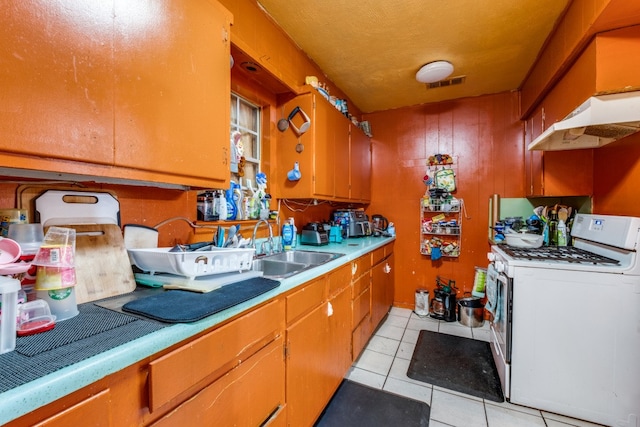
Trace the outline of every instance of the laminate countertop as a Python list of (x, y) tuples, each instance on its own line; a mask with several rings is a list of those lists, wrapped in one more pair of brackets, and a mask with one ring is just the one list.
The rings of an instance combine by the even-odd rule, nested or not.
[(121, 345), (116, 346), (105, 351), (16, 387), (0, 394), (0, 425), (8, 422), (84, 387), (98, 380), (123, 369), (228, 320), (302, 284), (352, 261), (363, 255), (392, 242), (396, 238), (380, 237), (364, 237), (344, 240), (340, 243), (332, 243), (322, 246), (298, 246), (298, 250), (341, 253), (345, 255), (331, 261), (288, 278), (280, 280), (280, 286), (259, 296), (207, 317), (197, 322), (172, 324)]

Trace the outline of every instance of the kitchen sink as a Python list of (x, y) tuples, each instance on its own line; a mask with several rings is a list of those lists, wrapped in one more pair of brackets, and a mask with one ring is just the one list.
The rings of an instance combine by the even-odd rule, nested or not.
[(339, 253), (333, 253), (319, 252), (300, 250), (294, 250), (258, 257), (253, 261), (252, 270), (262, 271), (265, 277), (276, 278), (286, 278), (323, 264), (335, 259), (344, 255)]

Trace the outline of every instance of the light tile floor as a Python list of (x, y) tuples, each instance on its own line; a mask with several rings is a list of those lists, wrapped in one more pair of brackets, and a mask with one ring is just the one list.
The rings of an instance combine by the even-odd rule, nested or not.
[(456, 322), (444, 322), (429, 318), (421, 318), (408, 309), (402, 309), (393, 307), (385, 322), (378, 329), (358, 359), (353, 364), (346, 378), (363, 384), (425, 402), (431, 406), (429, 427), (453, 426), (458, 427), (527, 427), (532, 426), (565, 427), (571, 426), (588, 427), (598, 426), (591, 423), (508, 403), (497, 403), (410, 379), (406, 374), (420, 330), (428, 330), (481, 340), (489, 341), (488, 321), (482, 328), (468, 328)]

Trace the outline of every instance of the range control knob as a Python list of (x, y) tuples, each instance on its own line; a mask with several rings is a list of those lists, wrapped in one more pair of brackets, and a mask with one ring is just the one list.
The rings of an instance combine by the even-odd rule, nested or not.
[(505, 271), (505, 266), (503, 262), (498, 260), (496, 260), (495, 262), (494, 260), (494, 265), (497, 272), (501, 273)]
[(491, 252), (489, 252), (488, 254), (487, 252), (487, 257), (490, 262), (493, 262), (496, 258), (496, 257), (495, 253)]

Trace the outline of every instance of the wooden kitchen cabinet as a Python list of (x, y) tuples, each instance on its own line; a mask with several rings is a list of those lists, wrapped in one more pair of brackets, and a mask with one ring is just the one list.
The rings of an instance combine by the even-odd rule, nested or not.
[[(25, 2), (21, 0), (8, 0), (3, 3), (3, 11), (0, 15), (0, 56), (2, 63), (0, 86), (0, 151), (16, 155), (17, 166), (29, 167), (30, 161), (18, 155), (27, 155), (113, 165), (113, 108), (114, 70), (112, 54), (113, 4), (107, 1), (69, 4), (65, 5), (47, 2)], [(3, 161), (0, 165), (10, 167), (15, 164)]]
[(393, 270), (390, 263), (393, 254), (385, 255), (385, 247), (376, 249), (373, 254), (374, 258), (379, 256), (379, 260), (374, 260), (374, 264), (371, 270), (371, 315), (372, 329), (374, 330), (388, 313), (393, 303), (392, 297), (393, 283)]
[(223, 377), (200, 391), (194, 396), (151, 425), (159, 427), (166, 426), (209, 426), (213, 424), (223, 426), (241, 425), (252, 426), (264, 425), (279, 416), (284, 407), (284, 381), (283, 336), (261, 350), (236, 368), (226, 373)]
[(99, 427), (106, 427), (115, 426), (116, 424), (112, 422), (112, 408), (110, 404), (111, 399), (110, 390), (106, 389), (62, 411), (55, 415), (33, 425), (35, 427), (64, 427), (82, 425), (86, 424), (87, 420), (87, 415), (91, 413), (92, 426)]
[(222, 375), (251, 358), (252, 354), (282, 334), (283, 304), (281, 300), (275, 300), (260, 308), (250, 312), (239, 319), (221, 327), (149, 363), (149, 411), (154, 412), (166, 405), (172, 406), (179, 402), (195, 388)]
[(3, 59), (0, 106), (4, 113), (0, 119), (0, 168), (20, 169), (28, 177), (31, 170), (96, 177), (201, 187), (224, 186), (228, 185), (229, 109), (230, 80), (229, 63), (229, 31), (232, 15), (215, 0), (188, 2), (177, 0), (161, 0), (154, 3), (122, 0), (66, 4), (10, 1), (0, 19), (0, 54)]
[(368, 203), (371, 199), (372, 156), (370, 138), (358, 127), (352, 124), (350, 126), (350, 164), (351, 168), (350, 177), (350, 200)]
[[(351, 363), (349, 348), (351, 311), (350, 306), (350, 283), (348, 279), (349, 270), (347, 266), (312, 281), (287, 297), (286, 368), (286, 396), (288, 425), (293, 426), (312, 425), (326, 405), (342, 380)], [(326, 295), (332, 287), (336, 292), (331, 296)]]
[(371, 254), (366, 254), (353, 261), (351, 265), (352, 271), (352, 305), (353, 309), (352, 326), (352, 356), (353, 360), (357, 359), (372, 334), (371, 309)]
[[(342, 201), (370, 201), (370, 191), (371, 156), (368, 138), (359, 130), (354, 130), (350, 121), (314, 89), (309, 87), (307, 92), (282, 105), (280, 109), (283, 118), (287, 118), (297, 106), (309, 116), (311, 123), (309, 130), (298, 136), (291, 127), (279, 135), (278, 150), (278, 197), (294, 199), (315, 198)], [(289, 181), (286, 174), (298, 163), (302, 178), (296, 181)], [(299, 128), (302, 123), (301, 114), (293, 116), (293, 123)], [(356, 182), (357, 192), (353, 191), (352, 183)], [(357, 141), (352, 141), (357, 135)]]
[[(152, 3), (138, 3), (127, 0), (116, 0), (115, 5), (115, 164), (129, 168), (160, 172), (183, 177), (187, 184), (191, 177), (219, 182), (219, 188), (227, 188), (229, 179), (230, 72), (229, 67), (231, 14), (215, 0), (188, 2), (181, 0), (159, 0)], [(147, 19), (151, 16), (168, 19)]]

